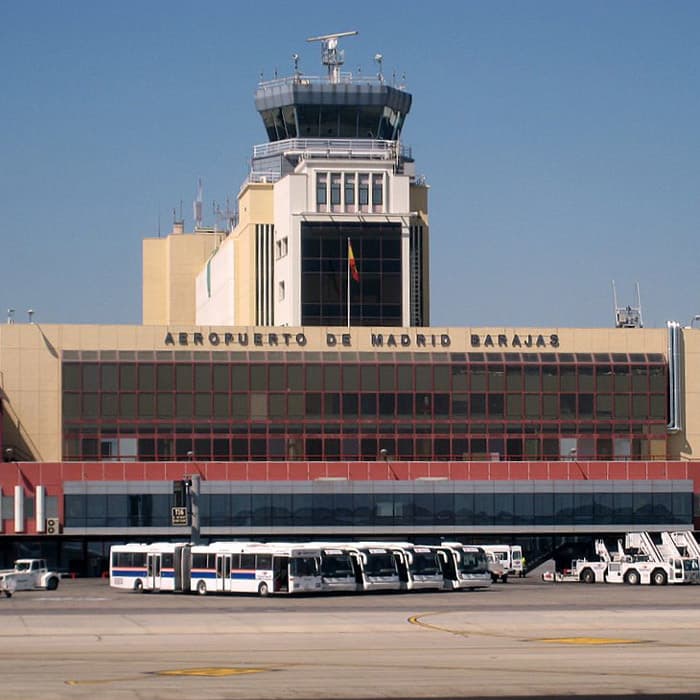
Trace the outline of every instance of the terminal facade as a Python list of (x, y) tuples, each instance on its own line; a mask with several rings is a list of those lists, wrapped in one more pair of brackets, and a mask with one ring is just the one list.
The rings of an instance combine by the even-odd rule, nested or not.
[(8, 324), (0, 328), (0, 446), (4, 460), (0, 477), (0, 559), (36, 553), (80, 574), (100, 574), (112, 542), (189, 538), (191, 528), (173, 524), (174, 482), (194, 477), (201, 538), (310, 539), (409, 539), (422, 542), (519, 540), (534, 556), (570, 538), (629, 531), (695, 528), (700, 476), (696, 456), (700, 447), (700, 330), (669, 322), (666, 328), (434, 328), (429, 324), (428, 187), (400, 138), (412, 97), (401, 87), (341, 73), (342, 53), (336, 35), (321, 38), (326, 79), (300, 74), (259, 85), (255, 100), (270, 142), (254, 148), (250, 175), (239, 191), (237, 212), (223, 230), (203, 228), (199, 220), (190, 234), (179, 221), (167, 237), (143, 241), (143, 326)]

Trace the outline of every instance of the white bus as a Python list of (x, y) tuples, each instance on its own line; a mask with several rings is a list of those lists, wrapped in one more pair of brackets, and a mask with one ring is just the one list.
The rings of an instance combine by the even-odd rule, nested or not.
[(359, 590), (366, 591), (391, 590), (398, 590), (402, 588), (397, 561), (390, 547), (385, 543), (360, 543), (350, 543), (345, 545), (358, 568)]
[(474, 545), (467, 545), (457, 542), (445, 542), (437, 548), (442, 562), (442, 571), (445, 582), (445, 587), (449, 589), (470, 589), (488, 587), (492, 584), (492, 577), (486, 554), (482, 548)]
[(192, 561), (190, 579), (190, 590), (201, 595), (209, 593), (256, 593), (262, 596), (270, 594), (288, 594), (320, 592), (322, 588), (320, 568), (321, 554), (319, 548), (302, 544), (276, 543), (217, 542), (207, 545), (192, 546)]
[(184, 591), (189, 589), (190, 545), (186, 543), (161, 542), (148, 544), (134, 543), (112, 546), (110, 552), (110, 586), (139, 592), (144, 591)]
[(329, 544), (319, 545), (321, 554), (321, 568), (322, 590), (330, 592), (335, 591), (356, 591), (361, 588), (362, 578), (359, 566), (346, 548)]
[(387, 547), (391, 548), (397, 563), (402, 590), (434, 589), (441, 590), (445, 587), (445, 581), (441, 565), (441, 561), (438, 551), (434, 548), (406, 542), (400, 543), (386, 543)]

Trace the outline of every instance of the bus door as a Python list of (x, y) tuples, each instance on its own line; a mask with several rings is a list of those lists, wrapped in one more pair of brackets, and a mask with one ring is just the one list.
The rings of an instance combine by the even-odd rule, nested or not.
[(147, 553), (147, 589), (157, 590), (160, 589), (161, 583), (161, 555), (158, 553)]
[(458, 576), (455, 558), (455, 553), (451, 550), (438, 549), (438, 554), (442, 575), (445, 580), (454, 581), (458, 580), (459, 576)]
[(405, 554), (402, 552), (394, 551), (393, 554), (397, 567), (400, 582), (406, 584), (409, 582), (409, 562), (408, 560), (411, 556), (410, 552)]
[(362, 556), (359, 552), (357, 553), (353, 552), (350, 554), (356, 583), (358, 587), (358, 590), (364, 590), (365, 586), (365, 581), (364, 568)]
[(272, 564), (273, 578), (273, 592), (289, 592), (289, 556), (273, 556)]
[(232, 588), (231, 569), (231, 554), (216, 554), (216, 591), (227, 592), (231, 592)]

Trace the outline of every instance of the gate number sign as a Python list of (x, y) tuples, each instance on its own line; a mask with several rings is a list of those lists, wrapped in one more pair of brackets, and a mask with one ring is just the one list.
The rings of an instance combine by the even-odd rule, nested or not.
[(172, 507), (172, 526), (186, 526), (188, 523), (188, 512), (186, 507)]

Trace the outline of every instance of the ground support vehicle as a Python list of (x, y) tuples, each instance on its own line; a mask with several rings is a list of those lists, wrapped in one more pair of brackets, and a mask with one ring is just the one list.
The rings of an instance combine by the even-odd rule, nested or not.
[[(682, 556), (670, 534), (666, 532), (653, 533), (643, 532), (633, 532), (627, 534), (625, 538), (625, 548), (627, 552), (634, 551), (639, 562), (645, 560), (658, 565), (664, 565), (666, 579), (663, 583), (700, 583), (700, 562), (696, 556)], [(654, 583), (662, 583), (662, 576), (658, 571)]]
[(601, 561), (589, 561), (585, 559), (572, 561), (570, 568), (560, 572), (556, 571), (547, 571), (542, 574), (542, 580), (549, 582), (573, 582), (596, 583), (605, 583), (609, 562)]
[(485, 552), (488, 564), (488, 569), (493, 583), (501, 582), (502, 583), (507, 583), (509, 574), (509, 570), (504, 562), (504, 560), (498, 557), (495, 553), (488, 551)]
[(16, 589), (16, 585), (14, 580), (11, 576), (6, 580), (3, 576), (0, 580), (0, 594), (3, 594), (6, 598), (11, 598)]
[(60, 573), (48, 569), (45, 559), (19, 559), (15, 561), (13, 569), (0, 571), (0, 590), (9, 598), (15, 591), (28, 590), (57, 590), (60, 580)]
[(444, 583), (444, 587), (449, 590), (460, 589), (471, 589), (489, 587), (492, 583), (492, 576), (486, 554), (482, 548), (472, 545), (465, 545), (459, 542), (443, 542), (440, 546), (435, 548), (440, 556)]
[(492, 570), (496, 575), (496, 579), (506, 582), (509, 575), (522, 575), (523, 571), (522, 558), (523, 560), (522, 548), (518, 545), (488, 545), (478, 544), (486, 553), (489, 561), (493, 562)]
[(573, 561), (570, 569), (563, 572), (545, 572), (542, 580), (555, 582), (578, 581), (585, 583), (626, 583), (632, 585), (665, 585), (669, 583), (684, 583), (697, 579), (697, 560), (683, 560), (678, 557), (669, 562), (662, 559), (653, 562), (647, 554), (632, 555), (626, 552), (619, 540), (616, 554), (611, 554), (602, 540), (596, 540), (595, 546), (599, 561), (590, 561), (583, 559)]
[(700, 547), (693, 533), (694, 532), (689, 531), (678, 531), (667, 533), (681, 554), (683, 556), (696, 558), (700, 560)]

